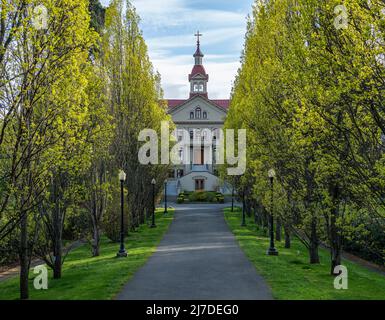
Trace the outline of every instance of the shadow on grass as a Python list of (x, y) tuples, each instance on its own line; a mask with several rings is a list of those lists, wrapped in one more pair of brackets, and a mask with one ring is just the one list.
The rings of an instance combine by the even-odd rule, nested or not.
[(293, 238), (291, 250), (284, 248), (284, 243), (280, 242), (276, 242), (276, 246), (279, 252), (279, 256), (267, 256), (266, 251), (269, 246), (269, 238), (255, 224), (252, 218), (247, 218), (247, 227), (240, 227), (241, 221), (241, 215), (240, 208), (233, 212), (225, 208), (225, 218), (230, 228), (235, 235), (242, 249), (261, 275), (263, 275), (272, 288), (273, 296), (277, 299), (297, 299), (301, 300), (316, 299), (323, 299), (338, 300), (340, 299), (385, 300), (385, 277), (379, 274), (347, 260), (343, 260), (343, 264), (348, 268), (349, 278), (349, 286), (348, 290), (338, 290), (334, 289), (334, 278), (329, 274), (330, 264), (330, 256), (328, 251), (321, 248), (319, 253), (321, 262), (320, 264), (310, 264), (307, 250), (299, 240)]
[[(172, 212), (167, 216), (157, 213), (157, 228), (152, 229), (145, 225), (141, 226), (137, 232), (129, 234), (125, 241), (125, 245), (128, 255), (126, 258), (117, 258), (116, 255), (119, 249), (119, 244), (115, 243), (104, 237), (102, 238), (100, 252), (100, 256), (96, 257), (91, 257), (91, 252), (90, 245), (86, 244), (70, 252), (63, 266), (62, 279), (52, 279), (52, 271), (49, 271), (49, 277), (48, 290), (35, 290), (33, 286), (33, 280), (35, 276), (31, 270), (30, 276), (30, 299), (45, 299), (49, 300), (54, 299), (67, 300), (86, 299), (90, 300), (99, 299), (113, 299), (115, 295), (119, 292), (124, 285), (147, 260), (156, 249), (158, 244), (167, 230), (173, 218)], [(0, 282), (0, 300), (18, 299), (19, 295), (19, 281), (18, 276), (10, 279)]]

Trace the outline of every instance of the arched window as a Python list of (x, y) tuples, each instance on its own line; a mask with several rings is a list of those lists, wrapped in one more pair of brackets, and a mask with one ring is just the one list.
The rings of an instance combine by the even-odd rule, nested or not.
[(197, 109), (196, 107), (195, 114), (195, 118), (200, 119), (201, 117), (201, 109), (199, 106)]
[(207, 119), (207, 113), (205, 110), (203, 113), (203, 119)]
[(194, 112), (190, 112), (190, 119), (194, 119)]

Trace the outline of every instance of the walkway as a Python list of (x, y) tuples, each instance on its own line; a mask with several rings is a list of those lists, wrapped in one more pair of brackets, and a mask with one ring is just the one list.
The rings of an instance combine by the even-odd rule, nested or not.
[(225, 205), (205, 204), (193, 204), (191, 205), (176, 205), (175, 218), (157, 250), (148, 261), (134, 276), (116, 298), (121, 299), (187, 300), (212, 299), (236, 299), (249, 300), (272, 299), (270, 290), (264, 280), (256, 271), (239, 247), (233, 235), (229, 229), (224, 219), (222, 210)]

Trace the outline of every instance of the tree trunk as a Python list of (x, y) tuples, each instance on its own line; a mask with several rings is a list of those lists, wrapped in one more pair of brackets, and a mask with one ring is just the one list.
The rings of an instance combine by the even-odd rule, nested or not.
[(145, 209), (143, 208), (141, 209), (140, 220), (140, 224), (144, 224), (145, 222)]
[(276, 224), (276, 233), (275, 238), (276, 236), (276, 241), (281, 241), (281, 232), (282, 234), (281, 228), (282, 230), (281, 225), (281, 220), (278, 216)]
[(92, 256), (95, 257), (99, 256), (100, 254), (100, 231), (98, 226), (94, 224), (93, 229), (93, 233), (92, 250)]
[(332, 214), (330, 226), (330, 235), (331, 241), (330, 245), (331, 261), (331, 275), (338, 275), (338, 273), (334, 273), (334, 270), (336, 266), (341, 265), (341, 240), (337, 230), (335, 214)]
[(61, 227), (56, 221), (55, 226), (55, 231), (54, 252), (54, 259), (53, 278), (56, 279), (60, 279), (62, 274), (62, 246)]
[(311, 235), (309, 252), (310, 258), (310, 263), (313, 264), (318, 264), (320, 263), (318, 250), (319, 244), (317, 232), (317, 222), (316, 217), (314, 217), (312, 218), (311, 227)]
[(285, 242), (285, 248), (290, 248), (291, 246), (291, 240), (289, 227), (286, 225), (284, 225)]
[(337, 223), (337, 218), (339, 215), (339, 197), (340, 193), (338, 184), (334, 184), (332, 191), (333, 204), (331, 212), (330, 223), (330, 233), (329, 231), (330, 238), (330, 242), (331, 264), (331, 275), (335, 275), (334, 270), (335, 267), (341, 264), (341, 239), (338, 228)]
[(318, 246), (313, 243), (312, 242), (309, 248), (310, 263), (313, 264), (318, 264), (320, 263), (318, 251)]
[(20, 251), (19, 255), (20, 261), (20, 300), (29, 299), (29, 288), (28, 283), (29, 269), (28, 246), (28, 227), (27, 214), (22, 212), (22, 217), (20, 223)]

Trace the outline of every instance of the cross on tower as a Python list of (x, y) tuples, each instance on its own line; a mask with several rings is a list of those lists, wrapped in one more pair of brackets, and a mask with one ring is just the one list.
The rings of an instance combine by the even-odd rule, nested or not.
[(197, 42), (199, 46), (200, 43), (200, 36), (202, 36), (204, 35), (200, 33), (199, 30), (198, 30), (196, 34), (194, 36), (198, 37), (197, 38)]

